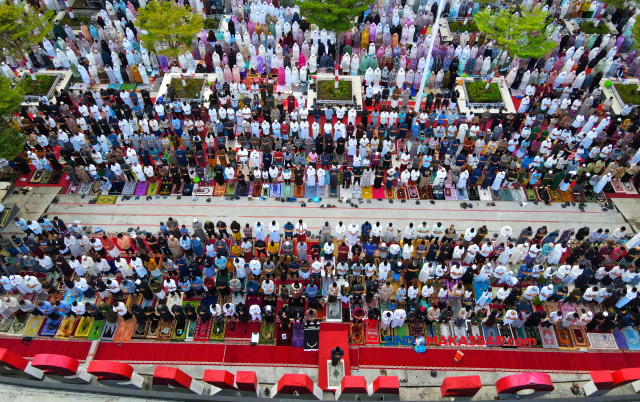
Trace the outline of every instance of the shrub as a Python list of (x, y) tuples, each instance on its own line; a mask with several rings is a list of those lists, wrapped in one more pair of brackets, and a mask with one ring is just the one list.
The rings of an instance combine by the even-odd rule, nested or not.
[(197, 98), (201, 96), (204, 83), (204, 79), (196, 78), (189, 78), (185, 77), (184, 79), (187, 86), (183, 86), (180, 78), (173, 78), (171, 82), (171, 86), (173, 87), (175, 96), (177, 98), (184, 98), (193, 99)]
[(622, 101), (626, 104), (631, 106), (636, 105), (640, 105), (640, 92), (636, 89), (638, 88), (637, 84), (623, 85), (617, 85), (615, 84), (613, 85), (619, 96)]
[(502, 102), (502, 96), (498, 86), (495, 82), (490, 84), (488, 89), (485, 89), (487, 83), (483, 81), (476, 81), (474, 82), (465, 82), (464, 84), (466, 88), (467, 93), (469, 97), (469, 102), (474, 103), (495, 103)]
[(335, 89), (335, 82), (332, 80), (324, 80), (318, 82), (318, 93), (317, 100), (343, 100), (348, 101), (352, 100), (352, 86), (351, 81), (338, 81), (338, 90)]
[(601, 22), (597, 27), (593, 22), (589, 21), (584, 23), (580, 24), (580, 29), (584, 32), (588, 34), (606, 34), (610, 32), (604, 22)]
[(30, 74), (25, 74), (22, 80), (17, 84), (17, 88), (21, 91), (23, 95), (28, 96), (46, 96), (53, 85), (57, 75), (48, 75), (44, 74), (40, 75), (36, 74), (36, 81), (32, 80)]

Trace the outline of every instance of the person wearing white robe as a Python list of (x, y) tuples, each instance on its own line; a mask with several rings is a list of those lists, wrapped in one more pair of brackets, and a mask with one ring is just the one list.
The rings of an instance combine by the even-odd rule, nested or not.
[(385, 330), (389, 329), (390, 326), (395, 317), (393, 312), (387, 310), (382, 313), (381, 319), (382, 325), (381, 324), (381, 329)]
[(403, 309), (396, 309), (393, 314), (393, 319), (391, 323), (391, 327), (394, 328), (400, 327), (404, 324), (406, 317), (406, 311)]
[(503, 226), (500, 230), (499, 236), (496, 240), (496, 244), (500, 245), (502, 243), (507, 244), (508, 240), (511, 236), (513, 233), (513, 229), (509, 226)]
[(460, 173), (460, 174), (457, 186), (458, 189), (462, 189), (466, 188), (466, 186), (467, 180), (469, 176), (469, 172), (466, 170), (465, 170)]
[(601, 193), (604, 188), (608, 182), (609, 183), (612, 179), (612, 176), (609, 172), (607, 175), (603, 176), (602, 177), (596, 185), (593, 190), (595, 194), (597, 194)]
[(503, 181), (506, 175), (506, 173), (502, 171), (498, 173), (497, 174), (493, 182), (492, 187), (491, 187), (493, 191), (498, 191), (501, 187)]
[(280, 239), (280, 234), (279, 229), (280, 229), (279, 225), (276, 221), (272, 221), (272, 222), (269, 227), (270, 233), (270, 240), (275, 242), (278, 243)]
[(559, 243), (554, 246), (554, 248), (549, 255), (547, 259), (547, 263), (553, 265), (555, 265), (559, 264), (559, 261), (563, 254), (566, 250), (566, 246), (562, 246), (564, 245)]

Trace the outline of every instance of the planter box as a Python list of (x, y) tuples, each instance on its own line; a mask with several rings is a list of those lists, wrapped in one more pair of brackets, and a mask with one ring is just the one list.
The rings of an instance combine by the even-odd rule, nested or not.
[(615, 83), (610, 87), (613, 93), (616, 100), (622, 105), (636, 106), (640, 105), (640, 91), (638, 91), (638, 83), (630, 83), (626, 85), (622, 84), (615, 84)]
[[(466, 105), (471, 108), (500, 108), (505, 106), (505, 103), (502, 97), (499, 86), (497, 83), (492, 82), (488, 90), (484, 91), (487, 81), (463, 81), (462, 87), (465, 93)], [(474, 99), (473, 91), (469, 91), (473, 87), (481, 87), (480, 91), (483, 91), (483, 95), (495, 94), (495, 97), (488, 99)]]
[(332, 89), (334, 86), (334, 75), (332, 74), (321, 73), (311, 77), (316, 83), (315, 90), (309, 88), (307, 96), (307, 107), (311, 107), (315, 101), (319, 108), (323, 109), (326, 107), (333, 107), (333, 105), (341, 105), (354, 106), (359, 113), (362, 109), (362, 77), (358, 75), (344, 75), (338, 76), (339, 82), (351, 84), (351, 91), (349, 99), (335, 99), (321, 99), (318, 95), (318, 89), (323, 85), (329, 85)]
[(337, 94), (333, 93), (335, 86), (335, 80), (319, 80), (317, 83), (317, 102), (336, 104), (353, 104), (353, 90), (351, 82), (343, 80), (338, 81), (340, 93)]
[(24, 95), (24, 99), (27, 101), (37, 102), (40, 96), (44, 96), (51, 99), (54, 90), (62, 78), (61, 74), (43, 71), (36, 73), (36, 82), (40, 79), (37, 77), (48, 77), (45, 79), (50, 80), (50, 84), (48, 86), (38, 87), (34, 87), (32, 83), (33, 81), (29, 73), (24, 73), (21, 78), (16, 84), (16, 88), (23, 87)]
[(184, 79), (187, 86), (182, 86), (181, 78), (179, 77), (172, 77), (170, 82), (173, 86), (176, 99), (183, 102), (192, 102), (194, 101), (199, 102), (203, 96), (206, 83), (204, 78), (197, 78), (185, 77)]

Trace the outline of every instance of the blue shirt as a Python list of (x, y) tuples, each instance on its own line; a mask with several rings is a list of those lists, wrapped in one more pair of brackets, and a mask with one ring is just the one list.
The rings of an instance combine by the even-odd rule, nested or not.
[(314, 284), (312, 287), (309, 283), (306, 287), (306, 292), (309, 297), (314, 297), (317, 295), (318, 289), (316, 285)]
[(375, 244), (371, 243), (367, 243), (365, 246), (365, 253), (368, 255), (372, 256), (375, 252), (377, 248)]
[(62, 301), (60, 301), (59, 305), (56, 305), (55, 310), (57, 310), (59, 314), (66, 314), (70, 311), (70, 307), (69, 306), (66, 302)]
[(38, 310), (42, 312), (43, 314), (48, 315), (53, 313), (54, 311), (53, 307), (52, 306), (50, 302), (44, 301), (42, 306), (38, 306)]
[(259, 288), (258, 282), (251, 280), (247, 283), (246, 289), (247, 287), (247, 292), (250, 294), (256, 294)]
[(178, 118), (174, 118), (173, 120), (172, 118), (172, 124), (175, 129), (179, 129), (181, 126), (181, 122)]
[(218, 256), (220, 257), (216, 257), (215, 262), (216, 266), (220, 269), (224, 269), (226, 266), (227, 265), (227, 261), (226, 257), (222, 256)]

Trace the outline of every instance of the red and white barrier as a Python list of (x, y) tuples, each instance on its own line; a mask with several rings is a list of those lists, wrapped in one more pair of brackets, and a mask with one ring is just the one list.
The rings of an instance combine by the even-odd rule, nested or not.
[(52, 377), (59, 381), (71, 383), (84, 384), (89, 383), (93, 377), (93, 376), (86, 371), (86, 369), (80, 368), (80, 364), (78, 360), (74, 358), (62, 355), (50, 354), (38, 354), (34, 356), (31, 365), (38, 369), (43, 370), (45, 375)]
[(254, 397), (259, 396), (258, 382), (256, 373), (251, 371), (239, 371), (235, 374), (225, 370), (205, 370), (203, 380), (205, 382), (212, 385), (211, 394), (221, 396), (235, 396), (244, 397), (242, 396)]
[(167, 390), (176, 392), (193, 393), (201, 395), (205, 394), (204, 385), (179, 369), (165, 366), (156, 366), (153, 376), (153, 391), (163, 390)]
[(88, 373), (97, 377), (97, 381), (104, 385), (124, 388), (137, 389), (142, 389), (144, 386), (145, 378), (135, 373), (131, 365), (124, 363), (101, 360), (95, 360), (91, 361), (87, 369)]
[(376, 400), (393, 401), (399, 400), (399, 380), (397, 376), (378, 376), (368, 387), (368, 393), (370, 397)]
[(284, 374), (273, 388), (275, 388), (271, 394), (272, 398), (276, 397), (285, 398), (293, 397), (298, 399), (323, 400), (323, 393), (319, 386), (305, 374)]
[(250, 371), (237, 371), (235, 377), (235, 385), (239, 392), (241, 396), (259, 396), (259, 384), (256, 372)]
[(42, 379), (44, 375), (44, 371), (33, 367), (30, 361), (20, 356), (9, 350), (0, 347), (0, 373), (15, 374), (21, 374), (38, 379)]
[(522, 373), (503, 377), (496, 382), (495, 386), (499, 397), (503, 399), (517, 398), (521, 399), (528, 398), (536, 398), (552, 391), (555, 389), (552, 381), (549, 375), (545, 373), (530, 372), (532, 373)]
[(640, 392), (640, 368), (629, 368), (625, 369), (621, 369), (617, 370), (612, 373), (613, 387), (616, 388), (620, 386), (625, 385), (630, 383), (636, 393)]
[(447, 377), (443, 380), (441, 387), (441, 394), (443, 398), (450, 398), (457, 401), (462, 400), (471, 400), (482, 387), (480, 376), (474, 374), (473, 376)]
[(586, 383), (583, 387), (586, 396), (598, 396), (606, 394), (610, 390), (615, 388), (613, 381), (612, 372), (607, 370), (601, 371), (594, 371), (590, 372), (591, 380), (590, 382)]
[(369, 399), (368, 386), (364, 376), (345, 376), (342, 380), (339, 388), (335, 392), (335, 400), (364, 400)]

